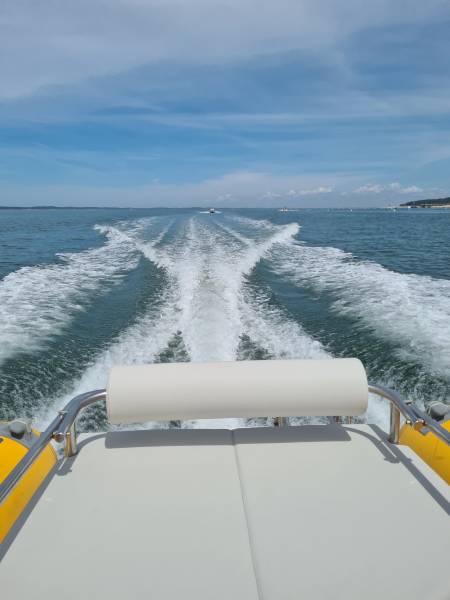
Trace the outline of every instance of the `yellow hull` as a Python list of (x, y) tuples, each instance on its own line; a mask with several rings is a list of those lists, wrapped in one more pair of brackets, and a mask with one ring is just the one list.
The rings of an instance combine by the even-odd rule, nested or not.
[[(450, 485), (450, 447), (442, 441), (437, 438), (431, 431), (424, 435), (405, 424), (402, 428), (400, 434), (400, 443), (408, 446), (419, 456), (437, 473)], [(450, 432), (450, 419), (440, 425)]]
[[(50, 443), (43, 451), (32, 465), (25, 473), (7, 497), (0, 505), (0, 542), (1, 544), (17, 519), (21, 514), (50, 471), (56, 463), (57, 459), (56, 454)], [(7, 476), (28, 451), (27, 447), (16, 440), (5, 436), (0, 436), (0, 484)], [(34, 435), (39, 436), (39, 432), (33, 431)]]

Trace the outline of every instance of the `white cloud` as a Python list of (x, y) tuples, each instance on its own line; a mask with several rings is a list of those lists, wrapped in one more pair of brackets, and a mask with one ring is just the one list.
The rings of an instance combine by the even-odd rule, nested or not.
[(333, 188), (328, 186), (320, 186), (310, 189), (290, 189), (286, 195), (292, 197), (311, 196), (330, 193), (333, 191)]
[(354, 190), (354, 193), (358, 194), (361, 193), (361, 194), (372, 193), (378, 194), (382, 192), (384, 190), (383, 186), (376, 184), (367, 184), (362, 186), (361, 186)]
[[(330, 182), (325, 184), (321, 174), (322, 181), (319, 185), (314, 175), (294, 176), (276, 176), (268, 173), (245, 171), (237, 171), (228, 173), (220, 177), (204, 180), (197, 183), (155, 183), (123, 189), (111, 187), (40, 186), (27, 187), (11, 186), (4, 188), (4, 195), (12, 205), (55, 204), (59, 205), (134, 206), (179, 206), (208, 205), (212, 202), (222, 202), (228, 206), (278, 206), (281, 201), (292, 202), (302, 200), (308, 206), (318, 205), (322, 198), (329, 198), (329, 192), (337, 185), (343, 185), (345, 180), (342, 176), (337, 175), (325, 177)], [(296, 196), (290, 196), (285, 191), (267, 192), (267, 190), (296, 190)]]
[(266, 199), (265, 198), (269, 199), (274, 198), (278, 198), (282, 196), (282, 194), (274, 192), (268, 191), (262, 195), (262, 199)]
[(412, 193), (420, 193), (424, 191), (423, 189), (417, 186), (413, 185), (411, 186), (402, 188), (400, 191), (400, 193), (405, 193), (403, 194)]
[(371, 183), (361, 186), (354, 190), (354, 194), (379, 194), (387, 192), (393, 192), (402, 194), (413, 193), (420, 193), (424, 191), (423, 189), (419, 187), (414, 185), (408, 186), (403, 186), (397, 182), (387, 184), (383, 185), (379, 184), (371, 184)]
[(356, 32), (385, 25), (406, 24), (413, 22), (425, 23), (447, 13), (447, 6), (440, 0), (429, 0), (426, 4), (415, 0), (407, 11), (403, 2), (394, 3), (390, 0), (377, 0), (363, 4), (358, 0), (351, 0), (338, 4), (333, 0), (281, 0), (261, 3), (257, 0), (110, 0), (78, 0), (74, 2), (56, 2), (52, 0), (2, 0), (0, 55), (4, 57), (0, 68), (1, 96), (10, 98), (31, 94), (43, 86), (73, 84), (94, 77), (117, 73), (137, 67), (162, 61), (207, 62), (233, 61), (258, 55), (297, 50), (326, 55), (329, 61), (340, 63), (340, 50), (348, 37)]
[[(285, 176), (276, 176), (269, 173), (245, 171), (234, 171), (219, 177), (207, 179), (194, 183), (183, 182), (173, 183), (154, 182), (150, 184), (125, 188), (63, 185), (33, 186), (10, 185), (2, 188), (2, 194), (8, 205), (27, 205), (52, 204), (62, 206), (121, 206), (140, 207), (163, 206), (209, 206), (213, 204), (230, 207), (246, 206), (251, 207), (277, 207), (284, 205), (295, 207), (372, 207), (383, 206), (386, 201), (385, 195), (375, 193), (358, 196), (350, 190), (354, 189), (356, 179), (340, 174), (322, 175)], [(410, 189), (418, 190), (417, 186), (395, 186), (398, 193), (416, 193)], [(429, 188), (426, 192), (443, 195), (449, 194), (449, 189), (433, 190)], [(285, 190), (267, 194), (267, 190)]]

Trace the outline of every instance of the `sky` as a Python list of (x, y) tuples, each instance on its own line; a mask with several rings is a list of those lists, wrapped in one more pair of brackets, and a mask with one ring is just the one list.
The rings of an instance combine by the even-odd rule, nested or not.
[(0, 11), (0, 205), (159, 206), (246, 206), (351, 207), (384, 206), (415, 199), (450, 196), (450, 0), (197, 0), (2, 0)]

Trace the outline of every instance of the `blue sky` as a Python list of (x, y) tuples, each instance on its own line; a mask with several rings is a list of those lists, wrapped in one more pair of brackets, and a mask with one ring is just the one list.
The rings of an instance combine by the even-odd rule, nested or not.
[(380, 206), (416, 198), (450, 196), (450, 5), (447, 1), (321, 0), (95, 0), (71, 2), (3, 0), (0, 15), (0, 205), (48, 204), (134, 206), (215, 204), (225, 206)]

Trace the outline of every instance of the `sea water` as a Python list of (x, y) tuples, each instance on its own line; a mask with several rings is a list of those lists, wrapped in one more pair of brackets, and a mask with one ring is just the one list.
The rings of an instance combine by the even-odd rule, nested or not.
[[(200, 208), (186, 209), (33, 209), (0, 210), (0, 418), (29, 417), (41, 426), (73, 395), (105, 386), (112, 365), (178, 361), (209, 361), (282, 358), (358, 357), (364, 362), (370, 380), (393, 387), (422, 407), (432, 400), (450, 401), (450, 210), (307, 210), (280, 212), (276, 210), (222, 209), (212, 216)], [(386, 426), (386, 405), (372, 398), (366, 420)], [(95, 409), (83, 423), (89, 429), (106, 428), (103, 411)], [(198, 423), (164, 423), (164, 426), (202, 426)], [(219, 426), (233, 426), (242, 422), (226, 421)]]

